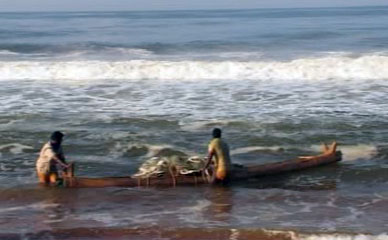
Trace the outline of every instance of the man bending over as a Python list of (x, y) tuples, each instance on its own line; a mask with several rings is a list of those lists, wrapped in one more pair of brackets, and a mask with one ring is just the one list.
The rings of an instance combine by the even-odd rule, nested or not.
[(56, 184), (59, 176), (57, 168), (58, 165), (65, 169), (69, 167), (66, 163), (65, 159), (61, 145), (64, 134), (58, 131), (56, 131), (51, 134), (50, 141), (45, 144), (41, 149), (39, 158), (37, 159), (36, 166), (37, 173), (40, 183), (49, 184)]

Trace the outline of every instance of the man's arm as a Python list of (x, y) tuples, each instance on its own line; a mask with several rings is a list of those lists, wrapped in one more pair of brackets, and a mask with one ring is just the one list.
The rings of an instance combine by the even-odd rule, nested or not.
[(58, 159), (59, 159), (64, 163), (66, 164), (66, 160), (63, 152), (62, 147), (60, 147), (58, 153), (57, 151), (57, 155)]
[(59, 154), (54, 151), (51, 145), (47, 145), (47, 143), (42, 150), (42, 153), (40, 154), (43, 154), (47, 157), (51, 159), (51, 161), (55, 161), (58, 164), (65, 168), (68, 168), (68, 165), (61, 159), (60, 152)]
[(62, 162), (63, 163), (67, 164), (65, 157), (63, 153), (59, 153), (61, 154), (58, 154), (58, 160), (59, 158)]
[(54, 160), (60, 165), (64, 168), (68, 168), (70, 166), (65, 163), (67, 162), (65, 162), (59, 158), (59, 157), (55, 155), (54, 157), (53, 155), (53, 160)]
[(205, 167), (203, 168), (206, 169), (209, 167), (209, 166), (214, 155), (214, 150), (213, 152), (210, 148), (208, 153), (207, 160)]

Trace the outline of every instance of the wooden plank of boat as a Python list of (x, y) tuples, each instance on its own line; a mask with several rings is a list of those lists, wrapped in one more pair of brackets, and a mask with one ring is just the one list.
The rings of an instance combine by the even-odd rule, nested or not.
[[(209, 179), (203, 176), (195, 176), (183, 175), (167, 174), (161, 177), (152, 177), (144, 179), (138, 178), (134, 178), (129, 176), (125, 177), (104, 177), (98, 178), (78, 177), (74, 176), (74, 169), (72, 165), (69, 172), (63, 176), (63, 178), (65, 187), (77, 188), (104, 187), (134, 187), (141, 186), (166, 187), (180, 185), (191, 185), (210, 184)], [(342, 155), (340, 151), (336, 151), (337, 144), (335, 142), (329, 147), (324, 144), (324, 150), (322, 154), (314, 156), (305, 156), (294, 159), (281, 162), (239, 167), (232, 168), (232, 183), (234, 182), (258, 177), (283, 173), (310, 168), (324, 165), (336, 162), (342, 160)]]

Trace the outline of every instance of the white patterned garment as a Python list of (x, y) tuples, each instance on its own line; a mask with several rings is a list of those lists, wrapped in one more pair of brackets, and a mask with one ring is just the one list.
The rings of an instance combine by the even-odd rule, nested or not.
[[(40, 152), (40, 155), (38, 159), (37, 158), (36, 166), (37, 172), (40, 173), (46, 174), (50, 172), (50, 167), (52, 163), (53, 159), (54, 156), (57, 155), (51, 146), (50, 142), (47, 142), (43, 147)], [(59, 151), (58, 149), (58, 154), (62, 154), (62, 148), (60, 147)]]

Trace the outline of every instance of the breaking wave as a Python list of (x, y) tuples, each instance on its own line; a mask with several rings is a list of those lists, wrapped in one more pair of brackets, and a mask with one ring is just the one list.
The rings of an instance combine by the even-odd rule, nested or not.
[(388, 56), (372, 54), (357, 57), (341, 56), (331, 56), (316, 58), (302, 58), (289, 61), (194, 61), (190, 60), (180, 61), (140, 60), (117, 61), (0, 61), (0, 80), (84, 80), (88, 81), (109, 79), (126, 80), (144, 80), (148, 79), (157, 80), (212, 80), (216, 79), (231, 80), (287, 81), (323, 81), (327, 80), (342, 81), (388, 80)]
[(339, 234), (319, 234), (303, 235), (295, 239), (302, 240), (386, 240), (388, 239), (388, 235), (384, 233), (378, 235), (362, 234), (353, 235), (347, 234), (343, 234), (337, 233)]

